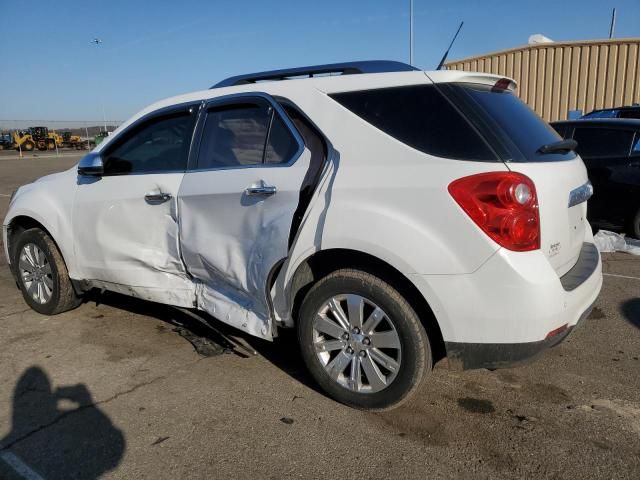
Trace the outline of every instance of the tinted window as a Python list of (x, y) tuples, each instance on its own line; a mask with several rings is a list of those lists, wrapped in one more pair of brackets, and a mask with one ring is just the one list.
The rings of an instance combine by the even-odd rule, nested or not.
[(633, 138), (633, 131), (620, 129), (598, 128), (576, 127), (573, 138), (578, 142), (577, 152), (583, 157), (587, 159), (597, 157), (615, 157), (628, 156)]
[(514, 94), (509, 90), (494, 89), (490, 86), (471, 84), (450, 84), (446, 89), (452, 90), (453, 98), (458, 99), (461, 109), (476, 122), (479, 129), (488, 137), (495, 134), (496, 128), (503, 133), (497, 141), (504, 141), (511, 160), (522, 162), (534, 162), (567, 160), (575, 157), (575, 153), (559, 154), (539, 154), (538, 149), (544, 145), (550, 144), (562, 140), (557, 132)]
[(636, 109), (631, 109), (621, 110), (620, 113), (619, 117), (622, 118), (629, 118), (640, 119), (640, 108)]
[(619, 114), (619, 110), (613, 109), (607, 110), (601, 110), (593, 111), (583, 116), (582, 118), (589, 118), (593, 119), (600, 118), (618, 118)]
[(105, 170), (105, 175), (119, 175), (132, 173), (165, 172), (185, 171), (187, 164), (188, 155), (193, 129), (195, 116), (188, 111), (153, 118), (145, 122), (128, 132), (111, 147), (110, 146), (104, 156)]
[(227, 106), (220, 107), (209, 110), (205, 123), (198, 159), (198, 169), (239, 167), (257, 165), (265, 162), (270, 164), (285, 163), (292, 159), (298, 149), (298, 145), (293, 136), (284, 123), (271, 107), (266, 104), (259, 103)]
[(636, 139), (634, 145), (632, 149), (632, 155), (637, 156), (637, 155), (640, 156), (640, 132), (636, 133)]
[(271, 164), (286, 163), (295, 155), (299, 147), (292, 134), (283, 121), (279, 116), (274, 114), (265, 151), (265, 163)]
[(561, 125), (551, 125), (562, 138), (568, 138), (568, 134), (570, 129), (568, 125), (559, 124)]
[(435, 87), (428, 85), (421, 85), (332, 94), (331, 97), (372, 125), (400, 141), (420, 151), (441, 157), (470, 160), (497, 160), (495, 155), (470, 125)]

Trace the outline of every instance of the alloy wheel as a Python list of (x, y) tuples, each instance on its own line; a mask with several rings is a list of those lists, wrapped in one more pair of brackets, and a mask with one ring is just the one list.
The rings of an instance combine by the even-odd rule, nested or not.
[(45, 304), (49, 302), (53, 294), (53, 279), (52, 270), (46, 255), (38, 246), (33, 243), (26, 243), (20, 252), (18, 269), (27, 294), (37, 302), (41, 304)]
[(358, 393), (374, 393), (383, 390), (393, 382), (400, 368), (402, 352), (400, 338), (393, 322), (381, 308), (369, 299), (355, 294), (335, 295), (325, 302), (317, 312), (313, 321), (313, 339), (315, 351), (318, 359), (328, 375), (343, 387)]

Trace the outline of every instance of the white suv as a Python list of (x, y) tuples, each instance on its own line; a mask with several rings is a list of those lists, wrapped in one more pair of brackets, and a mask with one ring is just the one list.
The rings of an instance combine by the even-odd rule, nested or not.
[(196, 308), (257, 337), (272, 341), (280, 328), (297, 327), (302, 355), (315, 380), (335, 399), (358, 408), (381, 409), (397, 406), (412, 394), (434, 361), (446, 355), (451, 365), (458, 368), (499, 367), (522, 361), (561, 341), (588, 313), (602, 287), (601, 263), (585, 213), (592, 186), (572, 140), (564, 140), (513, 94), (514, 81), (490, 75), (455, 71), (422, 72), (402, 63), (381, 61), (328, 65), (231, 77), (210, 89), (163, 100), (137, 114), (73, 168), (17, 189), (2, 228), (6, 255), (28, 305), (47, 316), (78, 306), (82, 293), (96, 287), (174, 306)]

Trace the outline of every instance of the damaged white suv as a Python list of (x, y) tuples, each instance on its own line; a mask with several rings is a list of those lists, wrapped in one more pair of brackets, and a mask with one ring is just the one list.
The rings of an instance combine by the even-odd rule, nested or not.
[(84, 292), (97, 287), (165, 304), (198, 309), (257, 337), (272, 341), (280, 328), (297, 327), (302, 356), (315, 379), (334, 399), (359, 408), (382, 409), (399, 405), (415, 391), (434, 361), (446, 355), (451, 365), (458, 368), (499, 367), (522, 361), (561, 341), (588, 313), (602, 286), (601, 264), (586, 217), (586, 202), (592, 190), (573, 140), (564, 140), (514, 95), (513, 81), (490, 75), (457, 71), (422, 72), (402, 63), (378, 61), (319, 66), (239, 76), (224, 81), (210, 89), (163, 100), (137, 114), (73, 168), (17, 189), (2, 228), (6, 255), (27, 304), (47, 316), (77, 307)]

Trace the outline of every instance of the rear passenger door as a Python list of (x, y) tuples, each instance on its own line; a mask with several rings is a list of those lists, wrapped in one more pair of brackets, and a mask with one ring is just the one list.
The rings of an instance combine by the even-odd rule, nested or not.
[(202, 110), (197, 133), (199, 144), (194, 163), (184, 177), (179, 192), (180, 238), (182, 254), (187, 269), (197, 283), (197, 302), (199, 308), (208, 312), (220, 320), (260, 337), (271, 339), (271, 312), (268, 285), (277, 266), (288, 254), (292, 220), (299, 203), (301, 186), (309, 168), (310, 152), (305, 148), (302, 138), (279, 105), (267, 95), (252, 94), (235, 96), (212, 101)]

